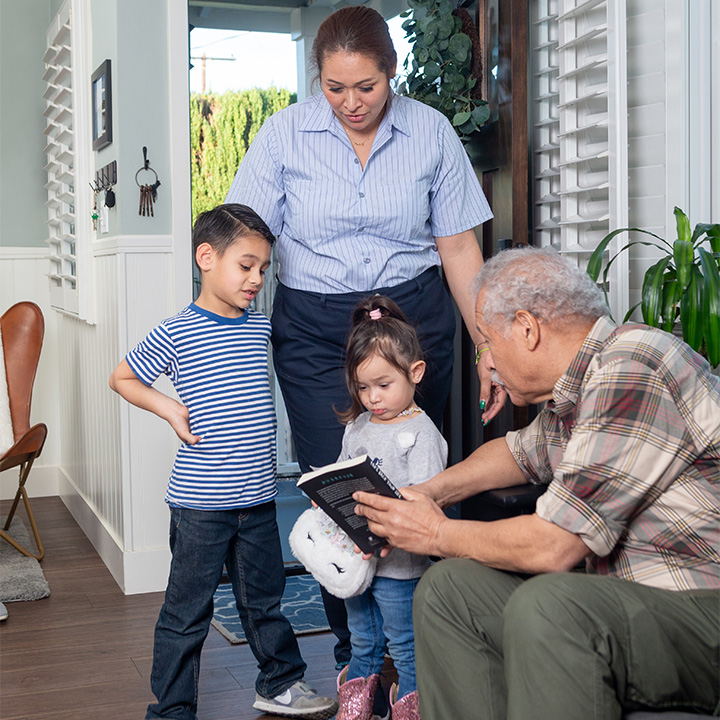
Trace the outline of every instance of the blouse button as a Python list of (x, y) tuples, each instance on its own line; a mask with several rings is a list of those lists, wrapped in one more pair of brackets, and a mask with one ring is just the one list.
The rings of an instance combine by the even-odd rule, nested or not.
[(354, 162), (356, 163), (354, 164), (359, 164), (360, 160), (359, 162), (359, 159), (355, 158)]
[(369, 264), (371, 262), (370, 258), (365, 257), (363, 260), (363, 261), (365, 264)]
[(365, 194), (361, 192), (360, 191), (359, 196), (360, 198), (364, 198), (365, 196)]

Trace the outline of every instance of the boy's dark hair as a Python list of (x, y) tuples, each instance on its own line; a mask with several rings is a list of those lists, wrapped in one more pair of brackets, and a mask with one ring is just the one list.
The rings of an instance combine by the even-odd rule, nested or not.
[(251, 234), (257, 234), (265, 238), (272, 247), (276, 239), (266, 224), (255, 211), (245, 205), (233, 203), (228, 203), (216, 207), (199, 215), (196, 220), (193, 231), (193, 254), (201, 244), (207, 243), (221, 255), (239, 238)]
[[(423, 360), (423, 353), (415, 330), (397, 304), (386, 296), (374, 295), (367, 298), (356, 306), (352, 314), (351, 331), (346, 350), (345, 375), (348, 389), (351, 399), (351, 406), (344, 412), (336, 411), (341, 422), (347, 423), (358, 417), (365, 409), (360, 400), (357, 388), (357, 367), (374, 354), (379, 354), (409, 379), (411, 378), (410, 368), (413, 363)], [(371, 315), (371, 311), (375, 317), (379, 311), (380, 319), (374, 319)]]

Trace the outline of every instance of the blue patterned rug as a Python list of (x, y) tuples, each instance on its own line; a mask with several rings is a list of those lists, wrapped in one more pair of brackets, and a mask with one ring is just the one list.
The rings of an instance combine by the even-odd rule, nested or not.
[[(281, 606), (283, 613), (290, 622), (296, 635), (324, 632), (329, 629), (318, 584), (311, 575), (298, 575), (287, 577), (286, 587)], [(219, 587), (214, 596), (214, 613), (212, 624), (231, 644), (239, 644), (247, 642), (237, 611), (236, 604), (231, 585), (224, 584)]]

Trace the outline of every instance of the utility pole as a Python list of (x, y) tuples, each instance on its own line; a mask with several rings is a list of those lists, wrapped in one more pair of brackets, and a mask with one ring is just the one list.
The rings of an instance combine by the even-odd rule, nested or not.
[(236, 61), (236, 57), (207, 57), (204, 51), (201, 56), (191, 56), (191, 60), (201, 60), (201, 90), (202, 94), (205, 94), (206, 88), (206, 62), (211, 61)]

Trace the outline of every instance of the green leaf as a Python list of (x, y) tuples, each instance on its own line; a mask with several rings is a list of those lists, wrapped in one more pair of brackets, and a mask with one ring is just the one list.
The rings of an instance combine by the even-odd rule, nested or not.
[(593, 281), (597, 283), (602, 266), (603, 257), (605, 250), (614, 237), (621, 233), (630, 231), (632, 228), (621, 228), (611, 232), (602, 239), (594, 251), (589, 259), (586, 271)]
[(677, 235), (678, 240), (691, 242), (690, 222), (687, 216), (679, 207), (675, 207), (673, 211), (676, 219)]
[(710, 364), (714, 367), (720, 364), (720, 273), (712, 254), (703, 248), (698, 249), (704, 280), (702, 291), (702, 310), (704, 321), (704, 337)]
[(678, 312), (677, 307), (682, 295), (682, 290), (673, 273), (666, 273), (662, 293), (662, 329), (668, 332), (672, 332), (676, 322)]
[(469, 37), (463, 33), (456, 33), (450, 38), (449, 47), (448, 49), (454, 59), (462, 63), (468, 60), (472, 51), (472, 43)]
[(452, 35), (454, 28), (454, 24), (451, 16), (445, 16), (439, 18), (438, 22), (438, 26), (437, 35), (438, 40), (444, 40), (448, 39)]
[(673, 257), (677, 274), (677, 278), (680, 285), (683, 290), (686, 288), (690, 280), (691, 268), (693, 264), (694, 255), (694, 251), (692, 242), (683, 240), (675, 240), (673, 246)]
[(468, 121), (471, 116), (471, 112), (458, 112), (453, 118), (452, 122), (453, 126), (458, 126), (462, 125)]
[(707, 231), (707, 235), (709, 239), (712, 250), (715, 253), (720, 253), (720, 224), (715, 224)]
[(441, 74), (441, 69), (439, 65), (435, 62), (431, 60), (425, 63), (424, 67), (424, 71), (425, 77), (429, 82), (432, 82), (438, 78)]
[(479, 126), (483, 125), (488, 119), (490, 115), (490, 111), (487, 103), (483, 103), (485, 104), (475, 107), (471, 114), (473, 121)]
[(703, 279), (702, 274), (697, 266), (692, 266), (690, 283), (682, 295), (680, 303), (680, 317), (684, 341), (697, 352), (699, 350), (703, 337), (703, 325), (700, 311), (702, 299), (701, 294)]
[(665, 257), (649, 269), (645, 275), (642, 288), (642, 303), (641, 308), (644, 322), (649, 326), (658, 327), (660, 313), (663, 301), (663, 282), (665, 270), (670, 261), (670, 257)]

